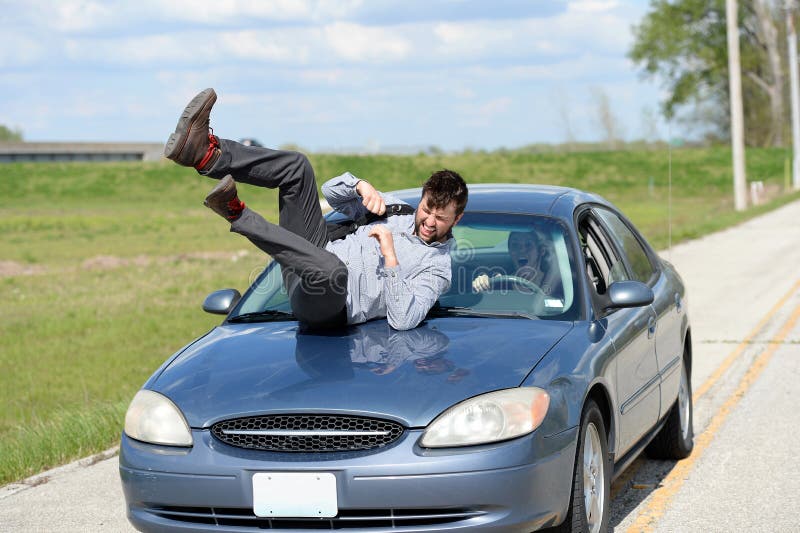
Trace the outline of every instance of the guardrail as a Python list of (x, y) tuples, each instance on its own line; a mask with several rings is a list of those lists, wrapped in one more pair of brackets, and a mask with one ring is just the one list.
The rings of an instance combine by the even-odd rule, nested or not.
[(24, 142), (22, 143), (0, 143), (0, 163), (21, 162), (85, 161), (157, 161), (163, 158), (163, 143), (85, 143), (71, 142), (67, 143), (47, 142)]

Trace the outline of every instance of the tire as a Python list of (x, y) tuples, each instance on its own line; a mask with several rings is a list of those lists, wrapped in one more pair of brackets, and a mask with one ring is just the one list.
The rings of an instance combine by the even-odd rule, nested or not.
[(612, 466), (609, 462), (607, 432), (600, 409), (593, 400), (589, 400), (583, 410), (578, 444), (573, 473), (573, 488), (568, 513), (563, 523), (553, 530), (561, 533), (572, 532), (595, 533), (608, 532), (610, 501), (610, 482), (612, 475)]
[(693, 447), (693, 408), (691, 382), (684, 357), (681, 364), (681, 373), (678, 397), (672, 407), (664, 426), (647, 447), (646, 452), (649, 457), (656, 459), (667, 459), (676, 460), (686, 458), (691, 454)]

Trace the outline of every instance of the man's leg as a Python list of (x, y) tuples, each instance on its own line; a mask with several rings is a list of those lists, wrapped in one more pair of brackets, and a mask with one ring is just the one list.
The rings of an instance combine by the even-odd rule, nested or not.
[(219, 139), (220, 155), (208, 170), (200, 170), (201, 174), (219, 178), (230, 173), (236, 181), (279, 190), (279, 226), (270, 223), (251, 210), (245, 209), (241, 216), (231, 224), (231, 230), (248, 238), (251, 242), (271, 256), (281, 265), (284, 284), (295, 314), (302, 322), (315, 326), (339, 325), (346, 303), (347, 272), (344, 264), (333, 254), (324, 250), (327, 241), (327, 229), (321, 212), (313, 169), (305, 156), (297, 152), (279, 151), (261, 147), (250, 147), (225, 139)]
[(279, 190), (279, 222), (280, 226), (302, 237), (319, 247), (324, 247), (327, 242), (327, 231), (320, 207), (314, 172), (312, 166), (305, 155), (295, 152), (275, 150), (262, 147), (245, 146), (239, 143), (224, 139), (219, 139), (220, 155), (208, 169), (198, 170), (201, 174), (216, 178), (231, 174), (235, 181)]
[(284, 282), (294, 313), (301, 322), (316, 326), (344, 325), (339, 323), (345, 311), (347, 284), (347, 268), (336, 255), (319, 247), (280, 226), (271, 223), (249, 208), (245, 208), (240, 217), (231, 223), (231, 231), (243, 235), (259, 248), (268, 254), (281, 265)]
[(279, 228), (238, 203), (232, 212), (227, 203), (237, 198), (234, 183), (222, 183), (208, 196), (206, 204), (231, 222), (231, 230), (243, 235), (281, 264), (286, 287), (298, 318), (312, 324), (329, 319), (329, 315), (339, 316), (346, 300), (346, 270), (339, 259), (323, 249), (327, 241), (327, 232), (319, 204), (313, 170), (306, 157), (301, 154), (246, 146), (214, 136), (209, 127), (211, 110), (216, 100), (216, 92), (207, 88), (192, 99), (179, 118), (175, 131), (170, 137), (165, 148), (165, 156), (184, 166), (192, 166), (202, 174), (220, 179), (230, 173), (239, 182), (279, 189)]
[(206, 205), (231, 222), (231, 231), (239, 233), (247, 238), (281, 265), (284, 282), (295, 314), (302, 322), (315, 326), (343, 325), (342, 318), (345, 312), (347, 281), (347, 269), (338, 257), (298, 235), (282, 227), (271, 223), (239, 202), (234, 181), (231, 176), (225, 176), (206, 198)]
[(210, 114), (217, 97), (215, 91), (210, 88), (199, 93), (187, 104), (165, 146), (165, 156), (181, 165), (194, 167), (199, 173), (219, 179), (230, 173), (239, 182), (279, 189), (279, 219), (281, 226), (320, 247), (327, 243), (327, 232), (320, 208), (313, 169), (305, 156), (295, 152), (280, 151), (259, 147), (250, 147), (214, 136), (210, 128)]

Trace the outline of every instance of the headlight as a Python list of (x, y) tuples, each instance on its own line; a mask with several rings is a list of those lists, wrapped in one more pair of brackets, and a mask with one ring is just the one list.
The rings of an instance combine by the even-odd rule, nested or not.
[(541, 424), (549, 406), (549, 394), (542, 389), (534, 387), (523, 387), (492, 392), (472, 398), (451, 407), (436, 418), (425, 431), (420, 444), (424, 447), (447, 447), (475, 445), (510, 439), (532, 432)]
[(138, 392), (133, 399), (126, 413), (124, 431), (131, 438), (148, 443), (175, 446), (192, 446), (193, 442), (189, 427), (182, 414), (175, 404), (165, 396), (156, 392), (142, 389)]

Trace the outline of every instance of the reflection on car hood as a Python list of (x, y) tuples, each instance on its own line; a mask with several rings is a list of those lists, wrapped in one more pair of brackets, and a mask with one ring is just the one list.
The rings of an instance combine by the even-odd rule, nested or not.
[(299, 329), (295, 322), (275, 322), (251, 324), (231, 324), (220, 326), (190, 346), (149, 383), (149, 387), (166, 395), (178, 405), (192, 427), (207, 427), (219, 420), (255, 414), (295, 412), (347, 412), (393, 418), (411, 427), (423, 427), (446, 408), (462, 400), (488, 391), (518, 386), (533, 367), (572, 326), (570, 322), (532, 320), (451, 317), (430, 320), (410, 331), (393, 331), (384, 320), (370, 322), (332, 333), (309, 333)]

